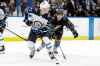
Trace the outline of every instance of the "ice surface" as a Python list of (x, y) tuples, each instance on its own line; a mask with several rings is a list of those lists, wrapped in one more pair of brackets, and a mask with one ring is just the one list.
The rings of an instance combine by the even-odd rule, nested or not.
[[(100, 41), (90, 41), (86, 40), (82, 41), (73, 41), (70, 40), (66, 41), (62, 41), (61, 46), (67, 58), (67, 60), (64, 60), (60, 51), (60, 48), (59, 50), (60, 56), (59, 54), (59, 59), (61, 63), (62, 64), (58, 65), (59, 66), (100, 66)], [(57, 66), (53, 61), (49, 59), (49, 57), (47, 53), (47, 50), (45, 48), (41, 51), (38, 54), (37, 51), (33, 59), (30, 59), (28, 55), (29, 55), (30, 52), (28, 48), (27, 49), (27, 45), (26, 42), (7, 42), (5, 43), (6, 49), (5, 54), (1, 54), (0, 57), (0, 66)]]

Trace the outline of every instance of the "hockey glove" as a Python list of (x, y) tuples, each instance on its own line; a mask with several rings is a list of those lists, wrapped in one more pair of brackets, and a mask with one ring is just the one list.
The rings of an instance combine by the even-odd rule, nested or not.
[(77, 38), (78, 36), (78, 34), (76, 30), (73, 31), (74, 38)]
[(29, 20), (25, 20), (23, 21), (27, 24), (26, 25), (30, 26), (34, 23), (33, 22)]

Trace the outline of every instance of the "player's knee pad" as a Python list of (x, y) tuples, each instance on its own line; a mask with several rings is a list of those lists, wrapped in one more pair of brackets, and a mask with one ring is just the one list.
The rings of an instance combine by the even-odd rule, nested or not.
[(43, 37), (43, 42), (46, 44), (50, 43), (50, 39), (47, 37)]
[(47, 43), (49, 44), (46, 44), (46, 48), (49, 49), (53, 48), (52, 47), (51, 43)]
[(3, 39), (3, 35), (0, 31), (0, 46), (3, 46), (4, 44)]
[(56, 48), (60, 46), (60, 44), (61, 40), (55, 40), (54, 48), (55, 47)]
[(52, 47), (51, 44), (51, 43), (48, 37), (43, 37), (43, 40), (45, 44), (47, 49), (50, 49)]
[(3, 35), (0, 31), (0, 39), (3, 39)]
[(36, 47), (34, 46), (35, 44), (35, 43), (31, 41), (27, 41), (28, 45), (28, 48), (31, 50)]
[(45, 42), (44, 44), (43, 40), (41, 46), (44, 47), (45, 47)]

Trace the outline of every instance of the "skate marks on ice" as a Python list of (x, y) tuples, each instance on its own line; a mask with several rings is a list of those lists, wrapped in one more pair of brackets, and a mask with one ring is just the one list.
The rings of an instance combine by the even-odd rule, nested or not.
[[(62, 48), (66, 56), (67, 60), (68, 61), (64, 61), (61, 55), (61, 54), (60, 52), (59, 59), (61, 63), (59, 66), (67, 66), (65, 65), (70, 66), (92, 66), (97, 65), (95, 66), (100, 66), (100, 62), (99, 64), (100, 58), (100, 52), (99, 54), (100, 47), (99, 43), (100, 43), (99, 41), (97, 41), (98, 43), (93, 44), (93, 42), (89, 42), (85, 41), (87, 42), (82, 41), (66, 41), (61, 43), (64, 43), (62, 44)], [(38, 53), (37, 51), (33, 59), (30, 59), (29, 56), (30, 51), (29, 50), (27, 47), (27, 44), (25, 42), (15, 43), (16, 42), (12, 42), (10, 43), (6, 43), (6, 49), (5, 54), (1, 54), (0, 57), (0, 66), (3, 65), (1, 66), (6, 65), (13, 65), (17, 66), (16, 65), (20, 66), (24, 65), (25, 66), (33, 66), (33, 65), (37, 66), (41, 66), (41, 65), (45, 66), (49, 65), (49, 66), (53, 65), (51, 66), (56, 66), (56, 64), (52, 61), (51, 61), (49, 57), (46, 49), (44, 49)], [(82, 44), (82, 42), (84, 43), (84, 45), (80, 45)]]

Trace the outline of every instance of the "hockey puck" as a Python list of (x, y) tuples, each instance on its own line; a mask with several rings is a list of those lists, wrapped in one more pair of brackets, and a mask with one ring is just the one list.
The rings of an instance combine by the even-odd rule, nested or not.
[(56, 65), (57, 63), (57, 65), (61, 63), (57, 62)]
[(38, 49), (35, 51), (40, 52), (40, 50)]

